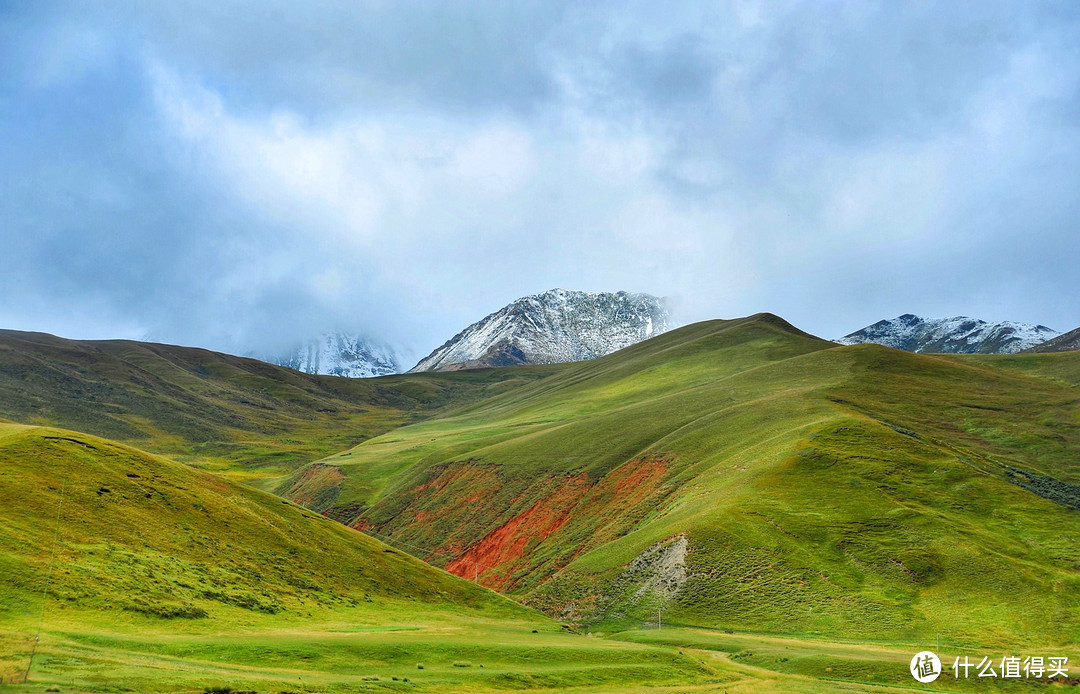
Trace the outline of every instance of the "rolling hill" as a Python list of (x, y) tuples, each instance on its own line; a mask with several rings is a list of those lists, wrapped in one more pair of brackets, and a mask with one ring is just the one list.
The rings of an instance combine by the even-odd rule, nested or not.
[[(1077, 353), (927, 356), (868, 345), (841, 347), (801, 332), (775, 316), (691, 325), (590, 362), (351, 380), (307, 375), (213, 352), (139, 343), (74, 343), (40, 335), (5, 334), (0, 357), (0, 403), (6, 417), (99, 428), (160, 448), (168, 459), (92, 435), (46, 427), (0, 423), (0, 680), (20, 679), (41, 628), (28, 692), (46, 685), (103, 691), (362, 691), (649, 690), (832, 691), (838, 679), (872, 692), (876, 683), (906, 687), (909, 653), (942, 640), (938, 653), (980, 655), (986, 649), (1076, 654), (1078, 631), (1078, 447), (1080, 364)], [(540, 615), (410, 558), (408, 553), (493, 588), (605, 639), (579, 637)], [(216, 467), (251, 484), (278, 473), (275, 488), (307, 509), (175, 460)], [(298, 468), (353, 436), (362, 443)], [(335, 524), (308, 509), (318, 510), (373, 537)]]
[(699, 322), (594, 361), (552, 367), (554, 374), (465, 407), (378, 436), (281, 479), (277, 492), (390, 542), (458, 575), (468, 576), (559, 617), (602, 630), (639, 626), (662, 609), (672, 622), (699, 627), (879, 639), (918, 639), (939, 633), (944, 643), (982, 646), (1075, 643), (1080, 635), (1080, 427), (1075, 355), (962, 356), (918, 355), (873, 345), (839, 346), (803, 333), (773, 315), (762, 314), (741, 320)]
[(58, 429), (0, 423), (0, 682), (10, 684), (28, 674), (30, 684), (15, 691), (41, 691), (43, 685), (86, 691), (387, 691), (503, 691), (520, 687), (556, 690), (582, 685), (605, 687), (686, 682), (716, 675), (717, 671), (669, 649), (595, 640), (571, 634), (543, 616), (304, 509), (223, 478), (96, 437)]
[(375, 379), (354, 379), (310, 375), (260, 361), (194, 348), (129, 341), (74, 341), (40, 333), (0, 331), (0, 416), (23, 423), (58, 426), (109, 438), (195, 465), (238, 473), (248, 479), (279, 474), (445, 407), (475, 399), (511, 385), (523, 375), (515, 370), (483, 374), (426, 374)]

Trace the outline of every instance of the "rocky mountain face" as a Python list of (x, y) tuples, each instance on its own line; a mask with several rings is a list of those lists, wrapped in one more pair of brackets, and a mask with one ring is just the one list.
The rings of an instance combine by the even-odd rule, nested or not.
[(598, 293), (554, 289), (537, 295), (524, 297), (471, 325), (419, 362), (411, 371), (432, 371), (525, 364), (545, 364), (584, 360), (600, 357), (666, 331), (673, 325), (663, 300), (647, 294), (622, 292)]
[(924, 353), (964, 353), (1009, 354), (1033, 347), (1057, 336), (1058, 332), (1042, 325), (1034, 325), (1005, 321), (994, 323), (962, 316), (938, 319), (924, 319), (909, 313), (890, 320), (883, 320), (840, 338), (836, 342), (843, 344), (875, 343), (911, 352)]
[(298, 345), (291, 353), (267, 361), (310, 374), (331, 375), (355, 378), (363, 378), (398, 373), (400, 368), (395, 355), (389, 348), (381, 346), (349, 333), (328, 333)]
[(1080, 350), (1080, 327), (1072, 330), (1045, 341), (1032, 347), (1028, 348), (1022, 351), (1036, 353), (1061, 352)]

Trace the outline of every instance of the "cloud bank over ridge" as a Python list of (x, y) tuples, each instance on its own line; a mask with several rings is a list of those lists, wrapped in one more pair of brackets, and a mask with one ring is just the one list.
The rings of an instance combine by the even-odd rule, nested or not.
[(643, 291), (673, 297), (681, 321), (774, 311), (810, 331), (831, 337), (902, 312), (1020, 320), (1067, 330), (1080, 322), (1075, 300), (1080, 139), (1080, 13), (1069, 4), (763, 3), (632, 5), (540, 3), (263, 3), (257, 6), (192, 1), (169, 3), (33, 3), (0, 9), (0, 186), (0, 325), (84, 337), (143, 337), (237, 351), (272, 348), (329, 328), (363, 331), (421, 356), (467, 324), (519, 296), (552, 288)]

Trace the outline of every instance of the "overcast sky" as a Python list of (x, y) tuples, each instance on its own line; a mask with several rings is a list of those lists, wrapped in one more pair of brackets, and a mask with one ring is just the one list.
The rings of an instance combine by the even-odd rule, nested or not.
[(1068, 330), (1080, 324), (1080, 4), (1021, 2), (589, 3), (461, 2), (49, 2), (0, 2), (0, 326), (81, 338), (136, 337), (230, 350), (271, 349), (330, 328), (365, 332), (419, 358), (466, 325), (518, 297), (552, 288), (643, 291), (672, 297), (680, 322), (772, 311), (821, 336), (834, 337), (901, 312), (1018, 320)]

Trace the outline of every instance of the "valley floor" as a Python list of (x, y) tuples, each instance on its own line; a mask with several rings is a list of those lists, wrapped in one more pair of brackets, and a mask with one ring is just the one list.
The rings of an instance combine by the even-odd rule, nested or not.
[[(1047, 680), (954, 678), (949, 668), (957, 654), (978, 662), (985, 655), (1000, 661), (1001, 654), (946, 650), (940, 654), (945, 672), (934, 684), (917, 684), (907, 671), (911, 656), (926, 645), (828, 641), (679, 627), (625, 631), (604, 637), (571, 633), (546, 627), (533, 634), (530, 623), (475, 621), (470, 624), (433, 622), (354, 627), (340, 626), (263, 628), (247, 633), (186, 634), (154, 632), (97, 633), (74, 623), (43, 634), (28, 683), (21, 683), (32, 636), (27, 633), (0, 633), (3, 653), (1, 692), (128, 692), (457, 692), (542, 691), (633, 692), (758, 692), (1047, 691), (1058, 689)], [(1067, 655), (1075, 665), (1080, 654), (1051, 648), (1045, 655)]]

